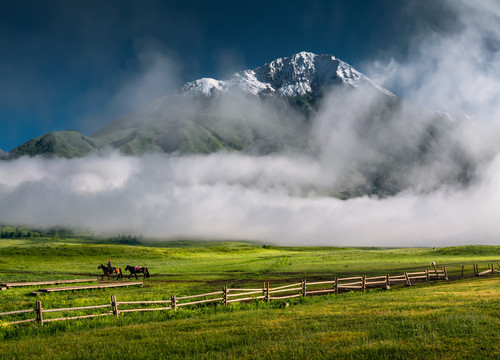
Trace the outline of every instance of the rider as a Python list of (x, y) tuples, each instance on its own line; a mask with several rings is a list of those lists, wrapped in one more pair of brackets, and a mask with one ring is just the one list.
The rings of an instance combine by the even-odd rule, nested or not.
[(112, 263), (110, 259), (108, 257), (107, 269), (108, 267), (108, 272), (111, 272), (112, 268)]

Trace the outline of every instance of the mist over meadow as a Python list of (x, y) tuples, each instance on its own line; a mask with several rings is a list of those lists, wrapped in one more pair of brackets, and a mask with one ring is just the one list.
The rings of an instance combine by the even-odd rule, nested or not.
[[(302, 140), (310, 150), (306, 152), (286, 151), (264, 155), (253, 153), (226, 152), (206, 155), (148, 154), (141, 157), (125, 156), (110, 150), (103, 155), (74, 159), (23, 158), (0, 162), (0, 223), (41, 227), (61, 226), (103, 234), (127, 233), (162, 239), (179, 238), (255, 240), (284, 245), (377, 246), (441, 246), (471, 244), (499, 244), (500, 223), (497, 218), (500, 201), (500, 106), (495, 99), (500, 99), (500, 38), (497, 30), (500, 17), (500, 6), (493, 1), (484, 1), (472, 8), (466, 1), (452, 2), (461, 26), (447, 33), (427, 31), (412, 38), (412, 56), (402, 63), (392, 59), (367, 59), (368, 75), (381, 85), (397, 93), (407, 102), (388, 118), (368, 131), (362, 125), (364, 117), (379, 101), (373, 92), (361, 90), (342, 92), (334, 91), (325, 95)], [(434, 117), (434, 110), (445, 111), (451, 135), (437, 144), (437, 156), (411, 165), (392, 180), (405, 185), (405, 190), (388, 197), (364, 196), (343, 200), (333, 196), (346, 178), (355, 179), (353, 168), (362, 168), (375, 161), (390, 160), (391, 156), (413, 145)], [(242, 98), (222, 98), (215, 106), (219, 118), (228, 123), (242, 114), (258, 128), (259, 122), (285, 121), (293, 127), (305, 121), (301, 114), (284, 104), (268, 104)], [(123, 93), (147, 94), (150, 80), (169, 72), (165, 67), (174, 61), (156, 54), (162, 66), (152, 65), (144, 70), (145, 82), (134, 78), (134, 86), (119, 90), (111, 106), (116, 107), (130, 98)], [(471, 164), (466, 182), (450, 182), (449, 179), (462, 175), (456, 166), (457, 148), (461, 158)], [(183, 115), (188, 117), (200, 106), (196, 102), (182, 106)], [(143, 121), (154, 121), (154, 111), (146, 111)], [(415, 118), (415, 109), (425, 115)]]

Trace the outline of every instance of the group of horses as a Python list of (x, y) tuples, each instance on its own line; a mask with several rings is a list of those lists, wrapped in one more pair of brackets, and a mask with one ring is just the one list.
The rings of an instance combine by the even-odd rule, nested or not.
[[(120, 279), (118, 278), (123, 278), (123, 274), (121, 269), (117, 267), (108, 268), (108, 267), (102, 264), (98, 266), (98, 268), (103, 270), (103, 274), (101, 278), (102, 281), (105, 275), (106, 276), (110, 279), (110, 275), (112, 275), (116, 274), (116, 280)], [(132, 266), (128, 265), (127, 265), (125, 269), (125, 271), (129, 271), (131, 273), (128, 277), (129, 280), (132, 275), (136, 275), (135, 276), (137, 280), (137, 274), (142, 274), (144, 275), (144, 279), (150, 277), (150, 275), (147, 267)]]

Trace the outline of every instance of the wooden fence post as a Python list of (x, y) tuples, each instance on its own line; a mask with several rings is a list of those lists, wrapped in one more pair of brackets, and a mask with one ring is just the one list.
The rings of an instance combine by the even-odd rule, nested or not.
[(493, 275), (494, 271), (494, 265), (492, 262), (491, 267), (491, 272)]
[(176, 297), (177, 296), (173, 295), (171, 297), (171, 306), (174, 311), (176, 311), (177, 310), (177, 306)]
[(223, 294), (222, 295), (222, 304), (225, 308), (227, 305), (227, 286), (224, 286), (222, 289)]
[(112, 310), (114, 317), (118, 317), (118, 306), (116, 301), (116, 297), (117, 296), (113, 295), (111, 297), (111, 302)]
[(446, 267), (443, 267), (444, 276), (444, 280), (448, 280), (448, 277)]
[(269, 299), (270, 301), (269, 296), (270, 298), (269, 291), (269, 282), (267, 282), (266, 293), (266, 298), (265, 296), (266, 303), (269, 303)]
[[(263, 298), (264, 296), (264, 301), (268, 302), (265, 300), (267, 300), (266, 297), (266, 282), (263, 282), (262, 293)], [(268, 293), (267, 291), (267, 295), (268, 297)]]
[(411, 283), (407, 272), (404, 273), (404, 274), (406, 282), (407, 287), (408, 286), (411, 286)]
[(429, 282), (430, 280), (429, 270), (427, 269), (425, 270), (426, 276), (426, 281)]
[(366, 289), (366, 275), (363, 275), (362, 280), (362, 291), (365, 291)]
[(338, 277), (335, 277), (335, 286), (334, 284), (335, 288), (335, 293), (337, 296), (339, 292), (338, 285)]
[(439, 274), (435, 265), (433, 265), (436, 275), (438, 281), (439, 279)]
[(476, 276), (479, 276), (479, 273), (478, 264), (475, 264), (474, 267), (474, 271)]
[(302, 282), (302, 288), (301, 293), (302, 297), (306, 297), (307, 293), (306, 288), (306, 279), (303, 279)]
[(36, 307), (37, 321), (40, 325), (43, 325), (43, 309), (41, 301), (37, 301), (36, 303)]
[(389, 290), (390, 288), (390, 277), (389, 273), (386, 273), (386, 290)]

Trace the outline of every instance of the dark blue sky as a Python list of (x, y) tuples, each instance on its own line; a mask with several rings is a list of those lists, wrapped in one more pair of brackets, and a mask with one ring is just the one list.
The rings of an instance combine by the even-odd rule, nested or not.
[[(161, 1), (157, 0), (123, 1), (90, 0), (82, 1), (26, 1), (0, 1), (0, 149), (7, 151), (34, 137), (56, 130), (77, 129), (88, 135), (108, 122), (189, 81), (202, 77), (221, 78), (237, 70), (256, 67), (266, 62), (304, 50), (335, 55), (363, 72), (367, 62), (389, 58), (404, 59), (413, 45), (414, 39), (430, 30), (445, 31), (456, 25), (453, 16), (439, 0), (402, 0), (260, 1), (245, 2), (233, 1)], [(148, 89), (138, 94), (139, 87)]]

